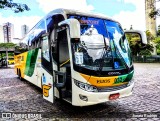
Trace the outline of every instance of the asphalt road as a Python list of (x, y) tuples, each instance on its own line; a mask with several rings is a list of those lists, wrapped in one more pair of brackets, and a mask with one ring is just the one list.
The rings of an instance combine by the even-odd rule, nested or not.
[(8, 69), (4, 69), (0, 68), (0, 112), (1, 112), (0, 116), (1, 120), (20, 120), (18, 121), (34, 119), (39, 120), (48, 120), (52, 119), (57, 120), (111, 120), (149, 120), (151, 121), (160, 120), (160, 64), (141, 64), (137, 63), (134, 64), (135, 70), (134, 77), (135, 85), (132, 96), (123, 98), (117, 100), (104, 103), (92, 106), (82, 107), (76, 107), (69, 104), (65, 102), (60, 100), (56, 100), (55, 104), (50, 103), (42, 98), (42, 90), (38, 88), (26, 81), (20, 81), (14, 72), (13, 68)]

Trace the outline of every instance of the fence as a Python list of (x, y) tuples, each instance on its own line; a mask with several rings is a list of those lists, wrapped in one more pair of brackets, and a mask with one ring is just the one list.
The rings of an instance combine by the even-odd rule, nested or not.
[(160, 63), (160, 56), (133, 56), (133, 62), (147, 63)]

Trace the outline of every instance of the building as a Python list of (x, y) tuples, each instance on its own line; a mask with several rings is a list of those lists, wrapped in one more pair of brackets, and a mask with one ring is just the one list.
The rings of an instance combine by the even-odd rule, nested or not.
[(146, 24), (146, 30), (149, 30), (153, 36), (156, 36), (156, 18), (151, 18), (150, 19), (149, 14), (151, 11), (156, 9), (155, 2), (155, 0), (145, 0), (145, 10)]
[(3, 26), (0, 25), (0, 43), (4, 43), (4, 37), (3, 30)]
[(28, 33), (29, 29), (30, 28), (26, 25), (23, 25), (21, 26), (22, 38)]
[(6, 23), (4, 23), (3, 26), (4, 42), (6, 43), (7, 42), (12, 42), (14, 37), (14, 25), (8, 22)]

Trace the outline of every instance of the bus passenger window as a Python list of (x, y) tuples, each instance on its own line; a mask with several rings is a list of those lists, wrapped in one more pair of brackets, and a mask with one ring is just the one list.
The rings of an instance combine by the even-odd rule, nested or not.
[(43, 40), (42, 49), (42, 57), (46, 59), (49, 63), (50, 61), (49, 50), (48, 37), (49, 36), (45, 36), (44, 38), (43, 36), (42, 42)]

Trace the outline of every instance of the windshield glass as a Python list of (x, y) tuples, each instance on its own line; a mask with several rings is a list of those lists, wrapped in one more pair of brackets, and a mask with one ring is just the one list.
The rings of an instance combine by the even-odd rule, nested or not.
[(72, 41), (71, 45), (72, 47), (73, 63), (77, 68), (82, 70), (84, 68), (89, 70), (93, 70), (97, 71), (97, 70), (101, 71), (105, 71), (116, 70), (125, 69), (131, 66), (132, 62), (131, 64), (130, 54), (128, 54), (130, 51), (129, 46), (123, 31), (119, 24), (115, 22), (107, 20), (105, 20), (97, 18), (83, 16), (73, 15), (69, 15), (69, 18), (73, 18), (77, 19), (80, 23), (81, 30), (81, 34), (80, 41), (78, 42), (74, 42)]
[(112, 52), (113, 50), (113, 55), (111, 55), (115, 57), (113, 58), (117, 58), (116, 56), (122, 60), (126, 62), (124, 63), (128, 66), (126, 67), (130, 67), (132, 64), (131, 52), (128, 41), (126, 38), (124, 33), (121, 27), (118, 23), (111, 21), (109, 21), (105, 20), (105, 26), (106, 26), (110, 41)]

